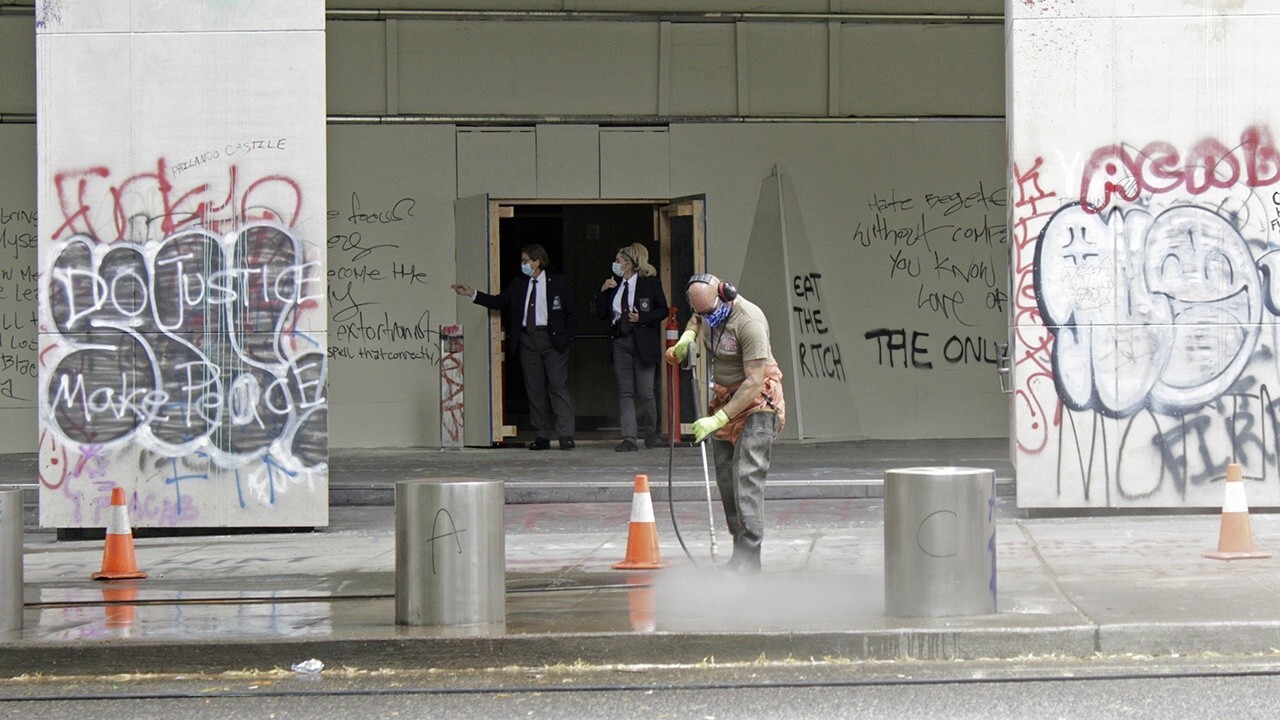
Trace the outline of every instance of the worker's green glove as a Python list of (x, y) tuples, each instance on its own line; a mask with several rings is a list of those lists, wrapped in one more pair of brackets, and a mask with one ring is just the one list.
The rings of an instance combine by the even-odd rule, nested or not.
[(729, 421), (729, 416), (721, 409), (711, 416), (698, 419), (693, 424), (693, 430), (695, 438), (695, 443), (700, 443), (713, 434), (725, 426)]
[(683, 361), (688, 354), (690, 345), (696, 340), (696, 332), (692, 330), (686, 330), (680, 337), (676, 344), (667, 350), (665, 354), (666, 359), (669, 364), (676, 365)]

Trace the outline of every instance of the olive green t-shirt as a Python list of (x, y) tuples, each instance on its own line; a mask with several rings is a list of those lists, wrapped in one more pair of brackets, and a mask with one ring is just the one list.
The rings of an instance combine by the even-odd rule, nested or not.
[(773, 360), (769, 340), (769, 327), (767, 319), (758, 306), (738, 296), (734, 301), (729, 316), (719, 328), (713, 328), (703, 325), (703, 342), (708, 351), (708, 357), (713, 358), (713, 379), (718, 383), (727, 387), (735, 386), (745, 379), (744, 362), (752, 360)]

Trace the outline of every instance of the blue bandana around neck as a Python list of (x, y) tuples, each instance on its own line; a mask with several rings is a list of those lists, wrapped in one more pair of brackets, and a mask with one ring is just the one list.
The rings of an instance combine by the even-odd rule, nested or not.
[(704, 316), (706, 321), (711, 328), (716, 328), (723, 324), (729, 315), (731, 308), (730, 303), (721, 301), (713, 311)]

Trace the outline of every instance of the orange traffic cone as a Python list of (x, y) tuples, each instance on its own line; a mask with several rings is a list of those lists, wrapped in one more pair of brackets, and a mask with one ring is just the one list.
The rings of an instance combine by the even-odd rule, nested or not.
[(92, 574), (92, 579), (99, 580), (138, 579), (147, 577), (147, 573), (139, 571), (136, 562), (132, 533), (128, 517), (124, 489), (118, 486), (113, 488), (111, 499), (111, 513), (106, 531), (102, 568), (100, 572)]
[(626, 556), (624, 561), (611, 566), (615, 569), (657, 569), (668, 566), (660, 558), (655, 519), (652, 507), (647, 475), (637, 474), (635, 480)]
[(1222, 560), (1270, 558), (1272, 554), (1254, 550), (1251, 531), (1251, 526), (1242, 475), (1242, 466), (1236, 463), (1231, 463), (1227, 465), (1224, 502), (1221, 520), (1218, 550), (1203, 553), (1203, 557)]

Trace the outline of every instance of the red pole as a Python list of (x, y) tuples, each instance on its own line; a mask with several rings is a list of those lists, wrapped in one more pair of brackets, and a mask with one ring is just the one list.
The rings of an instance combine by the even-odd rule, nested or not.
[[(665, 364), (667, 369), (668, 397), (669, 436), (673, 443), (679, 443), (681, 439), (680, 365)], [(669, 307), (668, 317), (665, 327), (665, 349), (669, 349), (675, 346), (679, 338), (680, 330), (677, 318), (677, 307)]]

